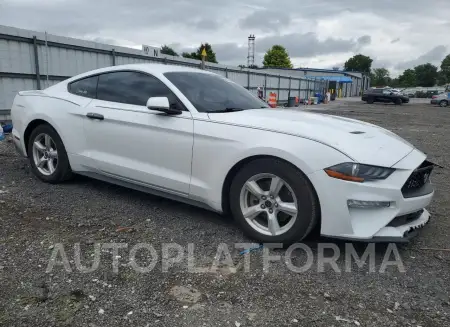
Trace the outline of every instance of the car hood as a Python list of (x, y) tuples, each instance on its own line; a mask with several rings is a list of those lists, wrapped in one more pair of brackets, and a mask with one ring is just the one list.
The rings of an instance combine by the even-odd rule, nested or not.
[(390, 131), (374, 125), (353, 119), (329, 115), (307, 112), (296, 109), (255, 109), (235, 112), (223, 113), (209, 113), (210, 119), (219, 122), (289, 134), (310, 139), (325, 144), (338, 150), (357, 162), (388, 167), (392, 166), (412, 151), (414, 146)]

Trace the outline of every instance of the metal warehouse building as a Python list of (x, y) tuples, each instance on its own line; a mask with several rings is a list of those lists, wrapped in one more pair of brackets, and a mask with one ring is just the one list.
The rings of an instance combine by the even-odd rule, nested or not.
[(360, 96), (362, 91), (367, 90), (370, 85), (370, 75), (362, 73), (327, 69), (305, 68), (285, 69), (287, 68), (262, 68), (262, 70), (274, 73), (284, 73), (288, 72), (289, 75), (297, 77), (304, 77), (310, 79), (319, 81), (320, 80), (328, 82), (328, 89), (330, 89), (337, 93), (338, 97), (343, 97)]
[[(14, 97), (20, 90), (43, 89), (75, 75), (99, 68), (117, 65), (139, 63), (159, 63), (195, 67), (200, 68), (201, 61), (159, 54), (159, 48), (142, 45), (142, 50), (98, 43), (5, 26), (0, 26), (0, 121), (7, 119)], [(221, 75), (241, 85), (256, 94), (258, 87), (264, 87), (266, 99), (270, 92), (275, 92), (279, 101), (287, 101), (288, 97), (306, 98), (317, 92), (323, 92), (326, 88), (327, 82), (323, 80), (316, 80), (300, 74), (295, 74), (291, 71), (274, 72), (234, 67), (211, 63), (206, 63), (205, 69)]]

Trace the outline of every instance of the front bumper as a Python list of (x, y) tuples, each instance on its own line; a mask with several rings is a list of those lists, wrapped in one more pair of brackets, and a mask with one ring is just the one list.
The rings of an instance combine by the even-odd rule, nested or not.
[[(322, 217), (321, 234), (328, 237), (362, 241), (381, 241), (388, 242), (392, 241), (399, 242), (407, 241), (416, 234), (418, 229), (424, 226), (430, 219), (430, 214), (425, 209), (430, 203), (434, 195), (434, 191), (431, 185), (428, 185), (426, 194), (414, 197), (405, 198), (401, 190), (403, 186), (414, 170), (422, 164), (426, 156), (418, 150), (413, 150), (410, 154), (393, 166), (397, 170), (385, 180), (361, 183), (349, 182), (329, 177), (324, 171), (318, 171), (308, 176), (315, 187), (320, 203)], [(391, 202), (388, 207), (358, 208), (348, 206), (347, 200)], [(411, 216), (406, 220), (401, 220), (406, 216)]]
[[(355, 238), (346, 236), (342, 237), (336, 236), (327, 236), (332, 238), (349, 240), (350, 241), (382, 243), (390, 242), (401, 243), (409, 242), (413, 238), (418, 235), (419, 230), (423, 227), (430, 221), (431, 217), (429, 213), (425, 208), (415, 213), (401, 216), (394, 218), (387, 226), (383, 228), (370, 239)], [(408, 220), (404, 218), (408, 216), (414, 216)], [(400, 222), (400, 224), (395, 224), (396, 220)]]

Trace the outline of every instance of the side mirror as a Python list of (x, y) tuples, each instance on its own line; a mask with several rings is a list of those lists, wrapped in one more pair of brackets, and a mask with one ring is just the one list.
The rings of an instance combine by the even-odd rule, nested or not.
[(151, 110), (154, 110), (163, 112), (169, 115), (177, 115), (182, 113), (182, 111), (178, 109), (171, 107), (169, 101), (167, 97), (150, 97), (147, 102), (147, 108)]

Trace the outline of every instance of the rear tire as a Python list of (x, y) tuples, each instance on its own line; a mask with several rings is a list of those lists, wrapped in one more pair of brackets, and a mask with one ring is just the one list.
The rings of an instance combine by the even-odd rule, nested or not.
[(372, 98), (368, 98), (367, 101), (368, 104), (373, 104), (374, 103), (374, 99)]
[(403, 103), (402, 99), (398, 98), (399, 99), (396, 99), (394, 103), (397, 105), (402, 105)]
[(447, 107), (448, 105), (448, 101), (446, 100), (442, 100), (439, 102), (439, 106), (442, 107)]
[(41, 180), (48, 183), (58, 183), (70, 179), (72, 176), (72, 172), (65, 147), (58, 133), (49, 125), (44, 124), (36, 127), (31, 133), (28, 144), (28, 155), (33, 173)]
[(230, 188), (230, 207), (234, 218), (239, 223), (245, 234), (251, 238), (261, 242), (274, 242), (288, 245), (303, 239), (313, 230), (319, 220), (320, 212), (319, 204), (313, 187), (305, 175), (295, 167), (281, 160), (272, 158), (257, 159), (249, 163), (240, 170), (234, 178)]

